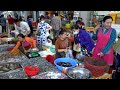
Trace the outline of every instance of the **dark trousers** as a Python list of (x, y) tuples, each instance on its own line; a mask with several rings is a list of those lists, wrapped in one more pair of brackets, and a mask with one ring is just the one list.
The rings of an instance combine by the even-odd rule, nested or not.
[(59, 34), (60, 30), (53, 30), (53, 34), (54, 38), (53, 41), (55, 44), (55, 42), (59, 36)]
[(120, 68), (120, 55), (118, 53), (116, 56), (116, 68)]
[(6, 26), (2, 26), (2, 33), (5, 32), (6, 32)]
[(61, 53), (56, 52), (56, 59), (59, 58), (65, 58), (66, 56), (65, 52), (61, 52)]
[(29, 25), (31, 32), (32, 33), (33, 33), (33, 29), (32, 25)]
[(27, 36), (29, 37), (33, 36), (33, 29), (32, 25), (29, 25), (30, 29), (30, 34)]

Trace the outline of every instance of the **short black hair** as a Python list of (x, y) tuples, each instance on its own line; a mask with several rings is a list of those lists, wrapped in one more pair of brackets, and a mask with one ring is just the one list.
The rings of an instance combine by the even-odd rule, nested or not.
[(77, 24), (73, 26), (73, 29), (79, 29), (79, 26)]
[(10, 17), (11, 17), (11, 15), (7, 15)]
[(19, 19), (14, 19), (14, 23), (16, 23), (20, 21)]
[(15, 30), (15, 27), (13, 25), (12, 30)]
[(82, 18), (79, 19), (84, 20)]
[(104, 22), (108, 19), (112, 19), (113, 22), (113, 18), (110, 16), (106, 16), (103, 18), (103, 22)]
[(56, 17), (57, 15), (58, 17), (58, 13), (54, 13)]
[(62, 35), (66, 32), (68, 31), (62, 30), (59, 32), (59, 35)]
[(40, 17), (40, 20), (45, 19), (45, 18), (42, 14)]
[(22, 17), (23, 18), (24, 17), (20, 16), (19, 19), (19, 21), (23, 21)]
[(74, 25), (70, 28), (73, 30), (74, 29)]
[(17, 37), (25, 38), (26, 37), (22, 34), (18, 34)]

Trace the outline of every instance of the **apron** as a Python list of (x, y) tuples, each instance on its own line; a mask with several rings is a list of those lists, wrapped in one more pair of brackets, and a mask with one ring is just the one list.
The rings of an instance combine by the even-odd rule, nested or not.
[(98, 34), (98, 35), (97, 39), (98, 37), (96, 44), (95, 49), (94, 49), (92, 57), (95, 58), (101, 59), (106, 61), (108, 65), (113, 65), (113, 57), (114, 59), (113, 52), (113, 48), (109, 48), (111, 49), (105, 54), (103, 55), (105, 56), (99, 57), (101, 56), (97, 55), (98, 53), (102, 52), (103, 49), (107, 44), (110, 39), (110, 36), (112, 29), (111, 27), (110, 30), (105, 34), (102, 33), (102, 28), (100, 28), (100, 30)]

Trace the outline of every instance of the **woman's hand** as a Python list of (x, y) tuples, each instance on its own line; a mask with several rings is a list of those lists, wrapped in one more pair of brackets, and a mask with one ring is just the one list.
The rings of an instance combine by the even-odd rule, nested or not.
[(68, 48), (64, 49), (65, 54), (67, 51), (68, 53)]
[(92, 54), (94, 51), (95, 47), (94, 47), (91, 52)]
[(82, 46), (79, 44), (77, 44), (77, 48), (80, 48)]
[(96, 55), (99, 55), (101, 57), (105, 55), (101, 52)]

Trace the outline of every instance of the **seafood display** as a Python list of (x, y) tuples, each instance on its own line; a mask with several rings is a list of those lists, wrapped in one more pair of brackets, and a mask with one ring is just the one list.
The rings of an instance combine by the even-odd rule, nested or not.
[(8, 43), (2, 40), (0, 40), (0, 45), (6, 44)]
[(53, 70), (55, 71), (50, 71), (42, 73), (36, 76), (33, 76), (32, 79), (67, 79), (68, 77), (64, 74), (56, 70), (57, 71)]
[(67, 62), (59, 62), (57, 63), (59, 66), (66, 67), (71, 67), (73, 65), (71, 63)]
[[(1, 50), (1, 48), (5, 48), (3, 49), (5, 50), (1, 51), (0, 52), (0, 79), (28, 79), (28, 77), (25, 73), (24, 69), (23, 69), (24, 67), (32, 65), (32, 66), (36, 66), (40, 68), (40, 70), (39, 74), (43, 73), (44, 72), (50, 71), (54, 70), (52, 71), (57, 71), (56, 67), (54, 66), (56, 65), (54, 65), (43, 58), (42, 57), (30, 58), (30, 59), (26, 57), (23, 53), (20, 52), (19, 55), (14, 55), (12, 54), (8, 51), (6, 51), (7, 49), (11, 47), (11, 46), (4, 45), (2, 46), (0, 45), (0, 50)], [(58, 74), (57, 74), (58, 76), (60, 75)], [(54, 78), (53, 76), (52, 78)]]
[(5, 45), (0, 45), (0, 52), (6, 51), (8, 48), (12, 48), (16, 45), (14, 44), (3, 44)]
[(1, 74), (0, 75), (0, 79), (27, 79), (28, 78), (24, 71), (22, 70), (24, 69), (19, 69), (11, 71)]
[(8, 72), (12, 70), (15, 70), (23, 67), (18, 63), (19, 62), (15, 63), (12, 62), (8, 63), (0, 64), (0, 73), (3, 73)]
[(19, 62), (27, 59), (27, 57), (25, 57), (25, 56), (21, 54), (17, 55), (14, 55), (8, 52), (9, 51), (5, 51), (1, 53), (0, 54), (0, 63), (9, 62)]
[(35, 57), (37, 58), (33, 58), (20, 62), (20, 63), (22, 67), (25, 67), (30, 65), (39, 67), (40, 68), (40, 72), (38, 73), (47, 72), (45, 71), (55, 70), (57, 68), (55, 66), (43, 58), (41, 57)]
[(67, 73), (68, 76), (72, 79), (90, 79), (92, 77), (92, 73), (87, 69), (83, 68), (71, 68), (73, 69), (69, 69)]

